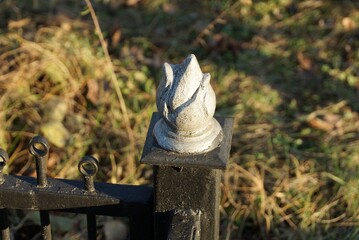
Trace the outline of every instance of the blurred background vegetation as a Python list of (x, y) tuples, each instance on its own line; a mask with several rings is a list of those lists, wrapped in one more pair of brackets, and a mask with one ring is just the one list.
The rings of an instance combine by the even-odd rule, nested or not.
[[(100, 159), (99, 181), (133, 184), (151, 184), (152, 169), (138, 164), (152, 112), (156, 111), (155, 100), (156, 87), (161, 77), (161, 66), (164, 62), (179, 63), (191, 52), (197, 56), (203, 71), (211, 73), (211, 81), (217, 96), (217, 115), (235, 116), (234, 132), (230, 162), (223, 178), (221, 206), (221, 239), (359, 239), (359, 2), (355, 0), (183, 0), (104, 0), (90, 1), (58, 0), (1, 0), (0, 5), (0, 146), (8, 151), (10, 158), (6, 172), (34, 176), (34, 165), (26, 149), (29, 139), (36, 134), (44, 135), (52, 144), (47, 168), (51, 177), (66, 178), (80, 178), (76, 163), (87, 153)], [(59, 224), (54, 228), (56, 239), (84, 239), (82, 219), (72, 216), (53, 215)], [(22, 230), (34, 222), (33, 216), (28, 212), (26, 224), (18, 219), (18, 213), (13, 213), (14, 234), (20, 239), (30, 239), (28, 230)], [(98, 239), (109, 239), (108, 218), (98, 220), (104, 229)]]

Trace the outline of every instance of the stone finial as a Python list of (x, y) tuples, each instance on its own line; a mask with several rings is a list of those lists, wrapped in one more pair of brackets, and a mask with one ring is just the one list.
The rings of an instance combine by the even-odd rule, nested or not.
[(186, 154), (196, 154), (208, 152), (219, 146), (223, 138), (223, 132), (221, 126), (213, 117), (216, 105), (216, 99), (215, 94), (210, 84), (210, 74), (202, 72), (195, 56), (192, 54), (186, 58), (182, 64), (172, 64), (164, 63), (163, 68), (163, 76), (157, 90), (156, 102), (161, 118), (156, 124), (154, 128), (154, 135), (157, 142), (162, 148), (179, 153)]

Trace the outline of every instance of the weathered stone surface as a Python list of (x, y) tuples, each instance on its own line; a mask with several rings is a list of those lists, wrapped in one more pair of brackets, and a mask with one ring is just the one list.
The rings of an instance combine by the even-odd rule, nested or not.
[(188, 154), (195, 154), (208, 152), (219, 146), (223, 139), (223, 132), (220, 125), (213, 117), (216, 105), (216, 99), (215, 94), (210, 84), (210, 74), (202, 72), (195, 56), (192, 54), (186, 58), (182, 64), (171, 64), (165, 63), (163, 67), (163, 76), (158, 88), (156, 101), (158, 110), (161, 115), (161, 119), (157, 123), (153, 132), (158, 144), (165, 149), (179, 153)]

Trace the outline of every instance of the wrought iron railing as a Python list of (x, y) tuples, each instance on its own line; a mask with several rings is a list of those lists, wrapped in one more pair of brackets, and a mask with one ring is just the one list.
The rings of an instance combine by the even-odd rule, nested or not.
[(152, 187), (123, 185), (94, 182), (94, 178), (98, 169), (98, 163), (95, 158), (88, 156), (84, 157), (79, 163), (79, 171), (84, 176), (84, 181), (46, 178), (46, 162), (49, 151), (49, 146), (45, 138), (38, 136), (30, 140), (29, 149), (30, 153), (34, 156), (36, 163), (36, 168), (37, 178), (9, 175), (3, 175), (2, 170), (8, 159), (8, 155), (4, 150), (0, 149), (0, 158), (1, 162), (0, 169), (0, 224), (3, 240), (10, 240), (10, 232), (7, 209), (14, 209), (35, 210), (40, 212), (40, 219), (43, 239), (51, 239), (51, 227), (49, 211), (62, 211), (66, 212), (86, 214), (87, 218), (88, 239), (96, 239), (96, 215), (103, 215), (129, 218), (130, 232), (130, 239), (153, 239), (153, 194)]

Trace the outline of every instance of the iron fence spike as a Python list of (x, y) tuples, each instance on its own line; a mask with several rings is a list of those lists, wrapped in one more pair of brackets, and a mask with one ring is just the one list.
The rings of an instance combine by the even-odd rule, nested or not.
[(95, 158), (91, 156), (86, 156), (82, 158), (78, 165), (78, 168), (81, 174), (83, 175), (84, 179), (84, 187), (86, 191), (91, 192), (95, 192), (94, 181), (94, 176), (97, 174), (98, 170), (98, 160)]
[(36, 167), (37, 179), (38, 187), (46, 187), (47, 185), (46, 170), (46, 162), (48, 157), (49, 149), (50, 149), (49, 144), (45, 137), (41, 136), (35, 136), (30, 140), (28, 148), (30, 153), (34, 156), (36, 163)]

